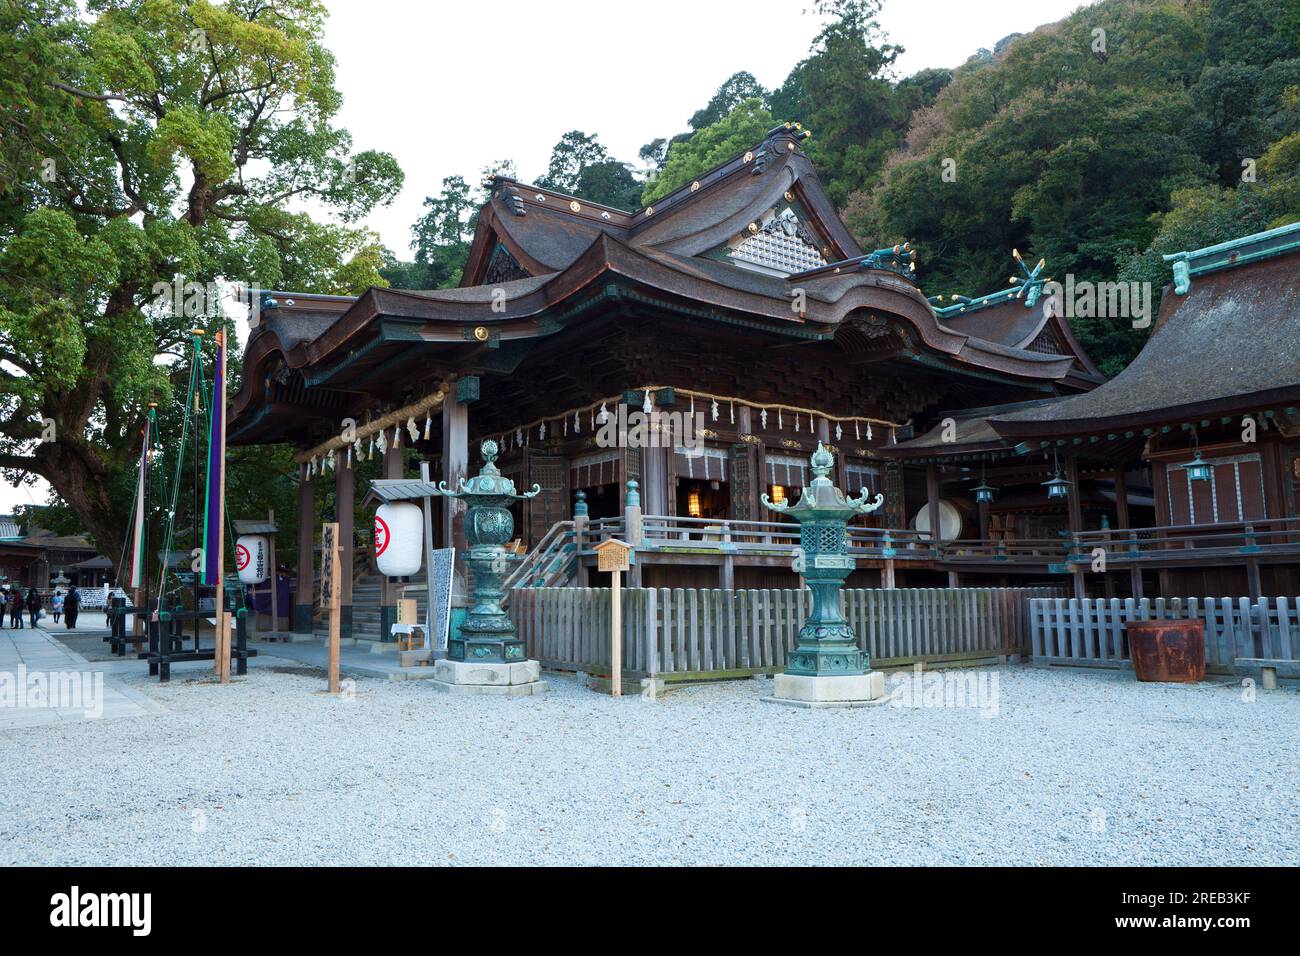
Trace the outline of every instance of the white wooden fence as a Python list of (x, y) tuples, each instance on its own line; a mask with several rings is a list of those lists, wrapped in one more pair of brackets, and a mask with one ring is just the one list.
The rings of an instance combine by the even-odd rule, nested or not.
[(1206, 598), (1141, 599), (1035, 599), (1030, 601), (1033, 658), (1037, 663), (1114, 667), (1123, 666), (1132, 659), (1122, 625), (1129, 620), (1149, 620), (1199, 618), (1205, 622), (1206, 667), (1221, 672), (1231, 672), (1237, 658), (1263, 658), (1295, 662), (1300, 651), (1300, 599), (1265, 598), (1255, 602), (1248, 598)]
[[(802, 623), (811, 610), (812, 596), (809, 590), (631, 589), (623, 589), (623, 664), (625, 677), (657, 676), (669, 679), (715, 679), (782, 670)], [(1030, 651), (1029, 599), (1059, 595), (1056, 588), (965, 588), (947, 589), (844, 590), (844, 613), (875, 666), (982, 659)], [(610, 654), (610, 590), (588, 588), (516, 588), (508, 609), (530, 656), (549, 668), (608, 673)]]

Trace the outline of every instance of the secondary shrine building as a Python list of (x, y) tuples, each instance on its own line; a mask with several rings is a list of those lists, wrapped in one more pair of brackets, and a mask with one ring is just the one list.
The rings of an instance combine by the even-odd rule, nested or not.
[[(1080, 534), (1203, 517), (1159, 504), (1177, 491), (1169, 469), (1189, 454), (1182, 425), (1211, 414), (1176, 415), (1153, 443), (1154, 420), (1112, 397), (1132, 390), (1103, 381), (1057, 308), (1044, 308), (1041, 263), (1009, 288), (978, 299), (928, 297), (918, 288), (915, 253), (905, 246), (864, 251), (838, 218), (800, 144), (807, 133), (785, 124), (755, 146), (645, 209), (628, 213), (501, 177), (492, 180), (459, 288), (426, 292), (373, 288), (356, 298), (285, 292), (264, 294), (246, 352), (243, 386), (232, 402), (231, 443), (291, 443), (302, 469), (296, 630), (310, 630), (317, 488), (342, 526), (345, 548), (344, 629), (378, 638), (395, 591), (372, 573), (365, 536), (352, 529), (357, 478), (417, 479), (420, 465), (450, 483), (478, 469), (478, 442), (492, 437), (503, 450), (498, 466), (522, 488), (540, 485), (542, 492), (516, 511), (517, 550), (529, 552), (510, 581), (515, 587), (588, 582), (598, 540), (629, 535), (626, 510), (640, 506), (635, 584), (657, 587), (798, 587), (790, 562), (798, 530), (761, 506), (760, 495), (796, 499), (809, 477), (808, 458), (820, 440), (836, 452), (835, 480), (842, 488), (884, 492), (886, 505), (851, 529), (856, 586), (1058, 583), (1109, 593), (1143, 587), (1141, 559), (1086, 578)], [(1202, 449), (1247, 484), (1282, 461), (1284, 407), (1270, 405), (1277, 425), (1257, 466), (1203, 430)], [(457, 503), (435, 498), (435, 545), (463, 543)], [(1278, 487), (1260, 516), (1295, 515)], [(1195, 280), (1185, 310), (1210, 286), (1224, 279)], [(1215, 515), (1255, 516), (1249, 489), (1239, 510)], [(1106, 425), (1091, 432), (1080, 422), (1103, 412)], [(1182, 375), (1205, 374), (1199, 362), (1188, 362)], [(1057, 476), (1065, 494), (1041, 486)], [(1151, 378), (1174, 374), (1157, 363)]]

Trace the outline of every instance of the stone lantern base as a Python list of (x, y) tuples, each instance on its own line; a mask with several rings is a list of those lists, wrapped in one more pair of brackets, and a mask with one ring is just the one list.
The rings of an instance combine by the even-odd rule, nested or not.
[(472, 662), (443, 659), (435, 662), (431, 686), (436, 690), (447, 693), (508, 696), (528, 696), (546, 692), (549, 688), (548, 682), (540, 679), (540, 663), (532, 660), (505, 663), (499, 662)]
[(810, 676), (785, 673), (774, 676), (774, 696), (763, 699), (767, 702), (805, 708), (858, 707), (882, 704), (887, 701), (883, 671), (871, 671), (863, 674)]

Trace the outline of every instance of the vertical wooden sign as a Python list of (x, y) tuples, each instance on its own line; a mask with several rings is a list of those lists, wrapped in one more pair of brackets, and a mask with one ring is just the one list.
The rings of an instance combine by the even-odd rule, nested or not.
[(623, 572), (629, 570), (631, 549), (628, 544), (617, 539), (609, 538), (596, 545), (597, 561), (597, 571), (611, 573), (611, 694), (615, 697), (621, 697), (622, 647), (621, 580)]
[(338, 538), (339, 523), (325, 523), (322, 530), (322, 576), (321, 605), (328, 615), (328, 693), (337, 694), (340, 689), (339, 675), (340, 653), (340, 569), (339, 556), (340, 546)]

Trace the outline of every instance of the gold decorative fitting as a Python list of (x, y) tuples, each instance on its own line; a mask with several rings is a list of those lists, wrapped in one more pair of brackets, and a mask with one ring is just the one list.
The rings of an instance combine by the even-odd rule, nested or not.
[(791, 191), (787, 191), (783, 194), (786, 201), (792, 203), (794, 200), (794, 196)]
[(489, 337), (489, 332), (487, 328), (483, 326), (476, 326), (473, 332), (474, 338), (478, 341), (482, 342), (487, 340)]
[(698, 180), (693, 182), (690, 188), (692, 192), (696, 192), (700, 188), (700, 184)]
[(569, 207), (573, 212), (580, 212), (582, 208), (581, 204), (575, 200), (570, 202)]
[(754, 155), (752, 151), (748, 151), (744, 154), (743, 161), (746, 163), (752, 162)]
[(647, 207), (644, 214), (648, 217), (652, 216), (654, 213), (654, 207)]
[(796, 147), (793, 142), (787, 142), (787, 151), (794, 151)]
[(748, 230), (751, 234), (759, 232), (759, 225), (755, 222), (751, 222), (748, 226)]
[(794, 124), (794, 128), (798, 130), (802, 130), (802, 126), (800, 122), (795, 122)]

